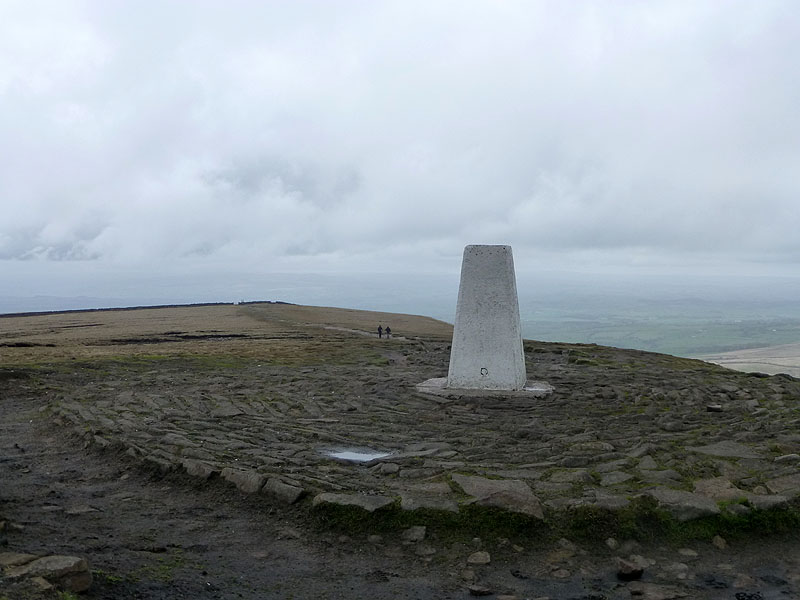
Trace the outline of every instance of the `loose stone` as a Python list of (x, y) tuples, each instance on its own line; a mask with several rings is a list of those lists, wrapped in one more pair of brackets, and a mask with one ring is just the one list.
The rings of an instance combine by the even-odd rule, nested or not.
[(620, 580), (629, 581), (640, 579), (645, 569), (640, 565), (619, 557), (616, 559), (617, 565), (617, 576)]
[(478, 551), (471, 554), (467, 559), (467, 564), (472, 565), (485, 565), (491, 563), (491, 558), (489, 553), (485, 551)]
[(401, 537), (404, 541), (411, 542), (420, 542), (424, 540), (426, 535), (426, 526), (413, 526), (401, 532)]
[(491, 589), (485, 586), (477, 584), (473, 584), (467, 587), (470, 595), (475, 596), (487, 596), (493, 593)]
[(563, 568), (559, 568), (557, 569), (551, 573), (552, 576), (561, 579), (565, 579), (570, 577), (572, 573), (568, 570)]
[(676, 587), (638, 581), (634, 581), (629, 584), (628, 588), (632, 598), (644, 600), (675, 600), (688, 597), (689, 593), (681, 590)]

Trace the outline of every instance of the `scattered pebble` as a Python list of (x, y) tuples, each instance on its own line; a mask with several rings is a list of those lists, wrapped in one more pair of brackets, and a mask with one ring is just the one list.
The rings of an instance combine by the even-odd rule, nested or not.
[(487, 596), (493, 593), (491, 589), (485, 586), (477, 584), (473, 584), (467, 587), (470, 595), (475, 596)]
[(401, 532), (401, 537), (404, 541), (409, 542), (419, 542), (424, 540), (426, 535), (426, 526), (413, 526)]

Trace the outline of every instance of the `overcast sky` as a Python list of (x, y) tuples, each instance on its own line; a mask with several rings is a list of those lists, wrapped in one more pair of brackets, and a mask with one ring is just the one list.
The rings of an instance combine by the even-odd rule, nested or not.
[(168, 278), (185, 271), (198, 278), (234, 273), (388, 271), (457, 271), (465, 243), (511, 243), (518, 269), (625, 269), (798, 274), (800, 259), (800, 74), (797, 57), (800, 11), (796, 1), (441, 1), (70, 1), (0, 0), (0, 269), (5, 270), (4, 292), (65, 294), (62, 279), (88, 294), (102, 294), (110, 273)]

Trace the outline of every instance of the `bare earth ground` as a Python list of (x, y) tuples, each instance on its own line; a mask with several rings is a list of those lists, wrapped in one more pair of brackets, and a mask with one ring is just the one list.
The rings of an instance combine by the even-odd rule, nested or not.
[[(379, 527), (367, 517), (336, 528), (309, 505), (314, 494), (333, 491), (400, 494), (412, 486), (439, 484), (458, 473), (526, 481), (553, 519), (565, 509), (627, 497), (676, 476), (670, 485), (691, 491), (690, 482), (726, 479), (755, 499), (795, 493), (790, 484), (798, 472), (795, 462), (773, 462), (798, 450), (798, 384), (787, 378), (752, 378), (670, 357), (576, 345), (526, 343), (529, 373), (556, 385), (555, 397), (535, 407), (484, 405), (441, 404), (413, 393), (413, 384), (446, 371), (449, 325), (426, 318), (284, 305), (246, 305), (74, 313), (0, 319), (0, 551), (85, 556), (95, 575), (87, 598), (465, 598), (484, 591), (498, 597), (569, 599), (636, 598), (725, 598), (744, 600), (800, 597), (800, 546), (796, 529), (766, 537), (752, 530), (711, 545), (711, 537), (605, 542), (607, 536), (585, 531), (513, 530), (460, 523), (456, 530), (432, 519), (423, 539), (403, 539), (405, 527)], [(262, 494), (244, 494), (218, 475), (232, 460), (250, 471), (302, 486), (309, 497), (289, 506)], [(351, 443), (402, 453), (427, 441), (438, 442), (434, 452), (369, 466), (336, 463), (320, 453), (319, 448)], [(682, 447), (731, 439), (748, 448), (747, 457), (686, 454)], [(0, 580), (0, 598), (67, 598), (8, 578)], [(646, 563), (642, 582), (619, 582), (615, 558), (633, 556)], [(214, 471), (210, 478), (191, 477), (177, 466), (190, 454)], [(391, 326), (398, 338), (383, 341), (366, 336), (380, 324)], [(486, 566), (466, 562), (477, 549), (492, 555)], [(725, 413), (705, 413), (709, 402), (724, 404)], [(444, 491), (443, 496), (464, 506), (465, 496)], [(658, 469), (643, 469), (642, 456), (651, 457)]]

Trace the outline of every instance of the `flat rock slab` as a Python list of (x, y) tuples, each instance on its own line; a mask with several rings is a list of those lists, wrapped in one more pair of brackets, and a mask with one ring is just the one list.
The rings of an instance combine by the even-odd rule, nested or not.
[(453, 474), (451, 479), (460, 486), (466, 494), (473, 497), (473, 502), (485, 506), (493, 506), (513, 512), (525, 514), (540, 519), (544, 518), (543, 510), (538, 498), (534, 495), (532, 490), (525, 482), (518, 480), (502, 480), (488, 479), (483, 477)]
[(416, 385), (416, 390), (421, 393), (452, 399), (464, 397), (471, 398), (487, 397), (496, 398), (506, 397), (511, 398), (539, 398), (547, 396), (554, 392), (553, 386), (543, 381), (528, 381), (521, 390), (500, 390), (459, 388), (447, 387), (447, 378), (432, 378)]
[(605, 474), (602, 478), (600, 482), (600, 486), (606, 487), (616, 485), (630, 480), (634, 477), (632, 474), (620, 471), (614, 471)]
[(299, 500), (304, 494), (305, 490), (301, 487), (289, 484), (275, 478), (269, 478), (261, 491), (261, 492), (285, 504), (293, 504)]
[(256, 493), (263, 487), (266, 481), (266, 477), (254, 471), (244, 471), (226, 467), (221, 472), (222, 478), (232, 483), (241, 491), (245, 493)]
[(763, 458), (762, 454), (757, 453), (747, 446), (733, 441), (723, 441), (713, 444), (697, 447), (687, 447), (687, 450), (698, 453), (712, 456), (730, 458), (739, 458), (756, 459)]
[(771, 492), (793, 498), (800, 495), (800, 473), (783, 476), (773, 479), (766, 482), (766, 486)]
[(457, 503), (451, 499), (439, 496), (410, 492), (400, 492), (401, 510), (412, 511), (422, 509), (449, 512), (457, 513), (459, 509)]
[(85, 592), (91, 585), (92, 577), (87, 560), (78, 557), (53, 555), (35, 559), (19, 566), (10, 567), (5, 570), (5, 576), (13, 579), (41, 577), (63, 589), (72, 592)]
[(15, 567), (29, 563), (38, 558), (39, 558), (39, 555), (10, 552), (2, 552), (0, 555), (0, 567)]
[(394, 503), (394, 499), (386, 496), (373, 495), (351, 494), (323, 493), (314, 497), (312, 504), (315, 506), (327, 505), (350, 506), (355, 506), (363, 509), (370, 513), (390, 505)]
[(779, 507), (788, 503), (789, 499), (787, 496), (778, 494), (770, 495), (762, 495), (742, 490), (733, 485), (729, 480), (723, 477), (695, 481), (694, 492), (707, 497), (717, 502), (745, 500), (754, 508), (762, 510)]
[(679, 521), (687, 521), (698, 518), (719, 514), (720, 510), (716, 503), (708, 497), (699, 494), (666, 488), (656, 488), (645, 493), (657, 501), (660, 508), (664, 509)]
[(181, 464), (189, 475), (195, 477), (205, 480), (209, 479), (213, 475), (219, 473), (219, 470), (215, 468), (211, 465), (200, 460), (190, 459), (182, 459)]

